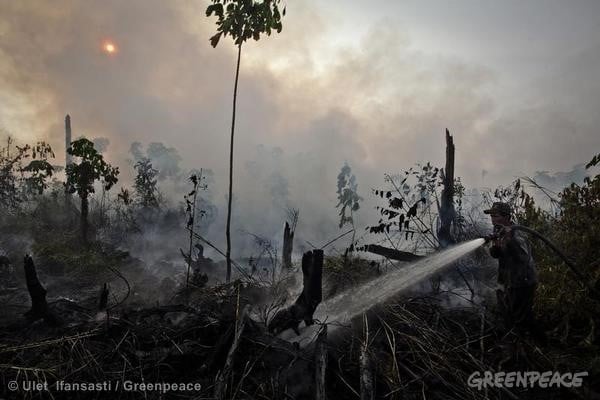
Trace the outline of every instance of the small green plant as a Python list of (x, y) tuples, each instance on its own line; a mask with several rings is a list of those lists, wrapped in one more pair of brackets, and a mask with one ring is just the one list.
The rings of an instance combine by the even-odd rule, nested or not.
[(417, 250), (417, 243), (433, 250), (439, 246), (436, 225), (439, 213), (435, 211), (439, 202), (439, 191), (441, 187), (440, 169), (432, 166), (429, 162), (423, 165), (419, 163), (400, 174), (393, 175), (385, 174), (384, 180), (389, 188), (377, 188), (372, 190), (374, 195), (384, 200), (386, 204), (376, 207), (381, 217), (376, 224), (365, 227), (369, 233), (383, 236), (388, 244), (394, 248), (399, 248), (401, 241), (415, 240), (415, 250)]
[(339, 208), (339, 213), (340, 219), (339, 226), (340, 230), (344, 225), (349, 224), (352, 226), (352, 242), (349, 248), (350, 252), (354, 249), (355, 243), (355, 214), (360, 208), (360, 202), (363, 199), (357, 194), (358, 187), (355, 176), (352, 172), (350, 167), (345, 163), (337, 177), (337, 192), (338, 203), (335, 208)]
[(341, 229), (344, 225), (349, 224), (354, 225), (354, 212), (358, 211), (360, 207), (360, 202), (362, 199), (357, 192), (358, 187), (355, 175), (351, 173), (351, 168), (345, 163), (337, 177), (337, 192), (338, 203), (335, 207), (339, 209), (340, 220), (339, 225)]
[(66, 186), (68, 193), (77, 193), (81, 200), (80, 222), (81, 238), (85, 244), (88, 240), (88, 230), (89, 196), (95, 192), (94, 183), (101, 180), (105, 190), (110, 190), (114, 184), (118, 181), (117, 177), (119, 173), (118, 167), (114, 167), (105, 161), (102, 155), (94, 148), (94, 143), (85, 138), (81, 138), (72, 142), (70, 147), (67, 150), (68, 154), (79, 158), (67, 166), (66, 171), (67, 179)]
[(192, 254), (195, 230), (197, 223), (196, 219), (197, 213), (201, 220), (206, 214), (206, 210), (198, 209), (197, 204), (198, 190), (207, 190), (207, 185), (204, 181), (203, 171), (201, 168), (198, 174), (194, 173), (188, 178), (192, 184), (192, 191), (185, 195), (184, 199), (186, 206), (186, 214), (188, 215), (187, 228), (189, 232), (189, 247), (188, 252), (185, 256), (188, 266), (186, 277), (186, 288), (189, 284), (190, 271), (192, 263)]

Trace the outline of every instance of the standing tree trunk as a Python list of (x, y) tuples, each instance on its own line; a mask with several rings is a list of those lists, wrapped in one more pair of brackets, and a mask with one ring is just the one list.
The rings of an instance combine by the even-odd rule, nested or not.
[(453, 197), (454, 197), (454, 169), (455, 149), (452, 136), (446, 128), (446, 161), (443, 178), (443, 187), (441, 198), (440, 215), (441, 225), (438, 231), (438, 237), (441, 247), (446, 247), (455, 242), (455, 241), (451, 234), (451, 226), (455, 218), (455, 213)]
[(81, 195), (81, 207), (80, 220), (81, 238), (84, 244), (88, 244), (88, 199), (87, 195)]
[(71, 122), (70, 115), (67, 114), (65, 118), (65, 168), (72, 163), (72, 157), (67, 151), (71, 145)]
[(284, 231), (283, 246), (283, 268), (286, 270), (290, 270), (292, 267), (292, 258), (291, 260), (293, 249), (293, 241), (295, 232), (291, 230), (288, 222), (286, 222)]
[(271, 320), (268, 325), (268, 329), (271, 333), (278, 334), (283, 331), (288, 329), (292, 329), (299, 335), (298, 325), (304, 320), (306, 326), (314, 324), (313, 315), (322, 298), (322, 275), (324, 255), (322, 249), (316, 249), (304, 254), (302, 260), (303, 284), (303, 289), (300, 295), (294, 303), (290, 307), (278, 311)]
[[(65, 170), (72, 162), (72, 156), (68, 152), (69, 147), (70, 149), (71, 144), (71, 140), (72, 135), (71, 130), (71, 122), (70, 115), (67, 114), (65, 118)], [(66, 185), (65, 188), (65, 205), (67, 208), (68, 215), (69, 217), (69, 221), (71, 221), (71, 216), (70, 212), (71, 206), (71, 195), (68, 190)]]
[(187, 224), (190, 230), (189, 241), (189, 248), (187, 260), (188, 264), (186, 279), (186, 288), (190, 287), (189, 286), (189, 279), (192, 262), (193, 240), (194, 236), (195, 222), (195, 217), (196, 205), (197, 193), (201, 184), (202, 176), (202, 168), (200, 171), (200, 176), (199, 180), (196, 180), (194, 184), (194, 193), (192, 203), (191, 218), (190, 220), (191, 224)]
[(227, 267), (226, 282), (229, 282), (231, 277), (231, 243), (230, 226), (231, 220), (232, 198), (233, 170), (233, 160), (234, 138), (235, 120), (237, 96), (237, 91), (238, 85), (242, 43), (238, 43), (238, 53), (236, 71), (234, 88), (231, 132), (230, 149), (229, 172), (228, 210), (227, 215), (226, 234), (227, 246), (226, 255)]
[(28, 254), (24, 258), (24, 268), (27, 288), (31, 299), (31, 308), (25, 315), (33, 319), (43, 318), (47, 313), (46, 291), (39, 281), (33, 260)]
[(32, 321), (38, 320), (43, 318), (45, 322), (51, 325), (56, 325), (60, 323), (60, 320), (49, 311), (46, 300), (47, 290), (40, 284), (37, 274), (35, 265), (31, 256), (25, 254), (24, 261), (24, 269), (27, 287), (31, 300), (31, 309), (25, 313), (25, 316)]

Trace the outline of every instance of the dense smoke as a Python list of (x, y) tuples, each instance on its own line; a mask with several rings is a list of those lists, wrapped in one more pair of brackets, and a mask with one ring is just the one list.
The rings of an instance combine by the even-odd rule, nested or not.
[[(236, 256), (248, 253), (253, 241), (248, 232), (279, 241), (287, 207), (300, 208), (297, 249), (310, 248), (307, 242), (319, 245), (341, 232), (336, 228), (336, 176), (344, 162), (350, 163), (365, 201), (357, 218), (360, 224), (371, 219), (370, 190), (381, 185), (384, 173), (398, 173), (417, 162), (430, 161), (441, 166), (444, 155), (443, 130), (448, 126), (457, 144), (456, 173), (467, 187), (494, 186), (538, 169), (563, 170), (591, 158), (599, 144), (597, 134), (599, 101), (595, 68), (600, 53), (596, 44), (585, 46), (527, 87), (509, 96), (495, 96), (510, 78), (498, 72), (491, 63), (420, 50), (414, 33), (400, 22), (388, 20), (362, 28), (350, 45), (318, 40), (336, 32), (313, 1), (289, 4), (283, 32), (245, 45), (242, 56), (234, 164), (234, 240)], [(4, 107), (0, 111), (0, 122), (6, 130), (21, 140), (48, 139), (53, 146), (59, 160), (63, 159), (63, 119), (66, 112), (72, 116), (73, 138), (83, 134), (93, 138), (108, 160), (121, 169), (119, 186), (129, 186), (134, 174), (131, 162), (148, 157), (159, 172), (159, 187), (172, 204), (178, 204), (189, 187), (188, 171), (201, 169), (212, 171), (211, 192), (212, 218), (203, 231), (222, 246), (226, 198), (231, 100), (236, 51), (228, 40), (213, 49), (208, 42), (215, 24), (204, 16), (204, 5), (184, 2), (143, 1), (63, 2), (3, 2), (0, 8), (2, 33), (0, 75)], [(101, 43), (108, 39), (115, 41), (118, 50), (112, 57), (102, 52)], [(508, 98), (522, 99), (508, 105), (499, 103)]]

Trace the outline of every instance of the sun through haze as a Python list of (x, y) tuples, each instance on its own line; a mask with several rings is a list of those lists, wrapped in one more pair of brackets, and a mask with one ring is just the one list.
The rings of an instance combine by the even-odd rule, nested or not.
[(110, 55), (115, 53), (117, 52), (117, 48), (115, 44), (111, 41), (105, 41), (102, 46), (103, 49), (106, 53)]

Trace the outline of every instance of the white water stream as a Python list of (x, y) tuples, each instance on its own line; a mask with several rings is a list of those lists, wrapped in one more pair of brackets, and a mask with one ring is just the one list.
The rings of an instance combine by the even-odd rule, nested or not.
[[(328, 323), (330, 331), (338, 325), (349, 323), (351, 319), (367, 311), (374, 306), (385, 302), (397, 294), (421, 281), (442, 270), (461, 257), (473, 251), (484, 244), (484, 239), (475, 239), (437, 252), (411, 264), (385, 274), (360, 286), (354, 287), (320, 304), (314, 315), (314, 319)], [(318, 325), (314, 325), (303, 330), (298, 338), (291, 330), (282, 333), (280, 337), (290, 340), (297, 341), (301, 344), (307, 340), (311, 340), (316, 332)]]

